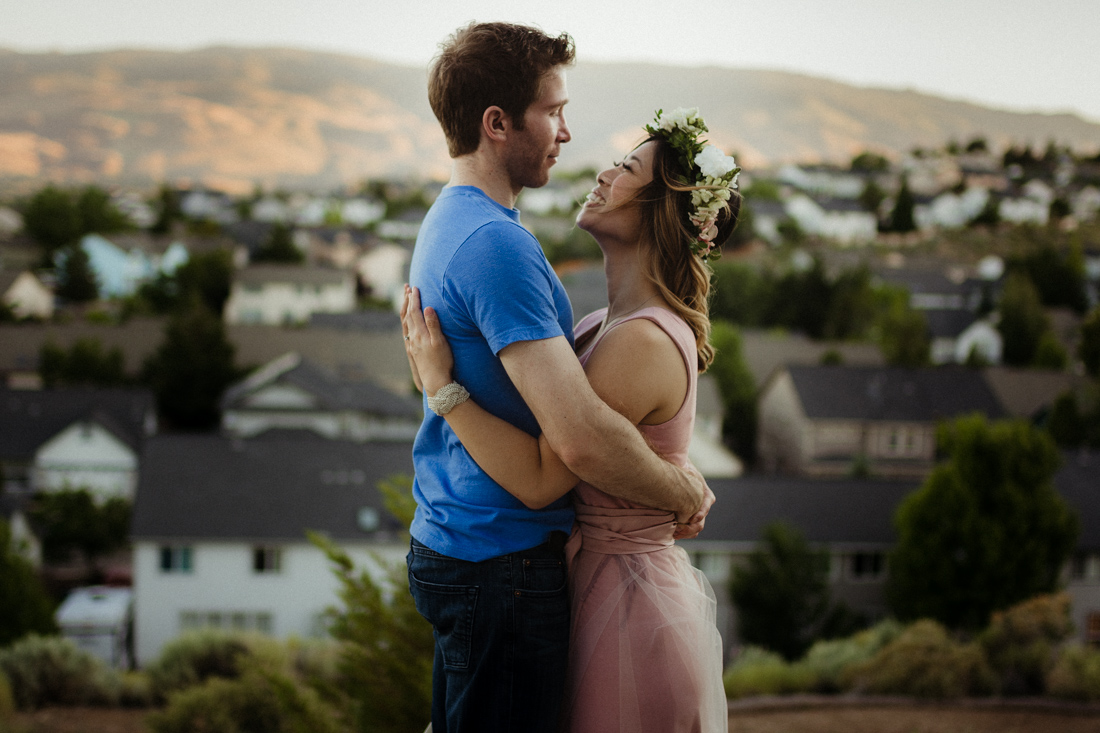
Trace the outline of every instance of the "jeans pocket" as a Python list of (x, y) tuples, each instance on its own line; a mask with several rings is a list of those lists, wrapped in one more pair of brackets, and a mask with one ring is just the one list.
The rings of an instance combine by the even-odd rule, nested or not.
[(444, 661), (444, 667), (456, 670), (465, 670), (469, 667), (472, 650), (474, 621), (479, 589), (475, 586), (442, 584), (427, 582), (416, 577), (415, 561), (409, 567), (410, 587), (417, 610), (433, 627), (438, 645)]
[(522, 564), (523, 568), (523, 582), (522, 591), (524, 595), (535, 596), (552, 596), (564, 593), (567, 580), (567, 574), (564, 562), (557, 559), (524, 559)]

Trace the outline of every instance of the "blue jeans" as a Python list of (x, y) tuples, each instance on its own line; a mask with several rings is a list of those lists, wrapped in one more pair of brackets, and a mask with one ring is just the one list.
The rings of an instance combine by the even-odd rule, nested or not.
[(433, 675), (432, 725), (434, 733), (556, 733), (564, 689), (568, 650), (570, 609), (566, 586), (566, 571), (562, 549), (545, 545), (480, 562), (467, 562), (439, 554), (413, 539), (407, 559), (410, 589), (418, 611), (433, 625), (435, 640)]

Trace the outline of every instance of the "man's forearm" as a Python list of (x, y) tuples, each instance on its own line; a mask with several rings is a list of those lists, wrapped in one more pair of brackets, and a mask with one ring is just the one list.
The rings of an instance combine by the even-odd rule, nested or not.
[(705, 485), (698, 474), (668, 462), (655, 453), (635, 426), (617, 412), (605, 405), (592, 416), (591, 435), (585, 438), (581, 430), (566, 436), (560, 449), (550, 434), (547, 439), (569, 468), (586, 482), (615, 497), (641, 504), (675, 512), (692, 513), (698, 509), (703, 500)]

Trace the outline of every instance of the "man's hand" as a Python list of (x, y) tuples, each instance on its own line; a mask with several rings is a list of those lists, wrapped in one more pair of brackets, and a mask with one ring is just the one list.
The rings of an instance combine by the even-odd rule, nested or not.
[(674, 532), (674, 539), (678, 540), (695, 538), (701, 533), (704, 527), (706, 517), (714, 503), (716, 498), (709, 486), (704, 482), (704, 490), (703, 503), (698, 510), (684, 521), (680, 521), (680, 516), (677, 517), (677, 525)]

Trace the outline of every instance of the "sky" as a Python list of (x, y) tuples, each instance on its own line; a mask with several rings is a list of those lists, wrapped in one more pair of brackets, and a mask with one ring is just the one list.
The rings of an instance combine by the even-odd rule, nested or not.
[(346, 53), (417, 66), (427, 65), (441, 40), (469, 21), (501, 20), (536, 25), (549, 32), (567, 31), (575, 38), (579, 61), (645, 61), (691, 66), (709, 65), (794, 71), (866, 86), (916, 90), (1016, 111), (1073, 112), (1100, 123), (1100, 55), (1094, 48), (1100, 23), (1100, 0), (924, 0), (917, 2), (894, 0), (614, 0), (315, 0), (0, 0), (0, 47), (20, 51), (81, 51), (120, 48), (194, 49), (212, 45), (280, 46)]

